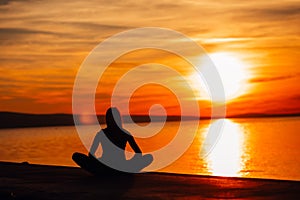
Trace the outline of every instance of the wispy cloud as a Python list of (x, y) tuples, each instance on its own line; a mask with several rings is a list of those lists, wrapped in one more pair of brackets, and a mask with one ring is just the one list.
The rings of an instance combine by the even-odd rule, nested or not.
[(249, 80), (249, 82), (254, 83), (268, 82), (273, 81), (277, 81), (284, 80), (296, 77), (292, 75), (287, 75), (289, 76), (281, 76), (265, 77), (256, 77)]
[(271, 5), (267, 7), (261, 8), (249, 8), (244, 14), (245, 17), (254, 19), (256, 18), (260, 18), (263, 20), (272, 20), (270, 21), (277, 20), (282, 21), (293, 18), (296, 19), (299, 17), (300, 13), (300, 3), (292, 3), (294, 4), (281, 5), (283, 4), (275, 5)]

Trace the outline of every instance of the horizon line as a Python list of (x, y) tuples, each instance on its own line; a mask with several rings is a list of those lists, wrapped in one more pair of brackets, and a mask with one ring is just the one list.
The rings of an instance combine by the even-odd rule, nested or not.
[[(214, 119), (219, 118), (262, 118), (267, 117), (265, 118), (272, 117), (285, 117), (300, 116), (300, 113), (243, 113), (245, 114), (227, 115), (224, 117), (215, 116), (217, 117), (206, 116), (199, 116), (199, 117), (191, 115), (153, 115), (141, 114), (121, 115), (123, 117), (150, 117), (148, 116), (157, 117), (175, 117), (196, 118)], [(26, 115), (30, 115), (39, 116), (37, 115), (43, 116), (58, 115), (77, 116), (81, 114), (60, 113), (28, 113), (22, 112), (4, 111), (0, 111), (0, 114), (9, 114)], [(97, 117), (103, 117), (106, 115), (104, 114), (96, 114)], [(87, 116), (88, 116), (92, 114), (87, 114)]]

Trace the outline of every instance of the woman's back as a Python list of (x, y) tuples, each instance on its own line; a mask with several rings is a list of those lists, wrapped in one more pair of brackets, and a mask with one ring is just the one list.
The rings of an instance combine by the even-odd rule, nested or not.
[(126, 160), (125, 153), (125, 151), (126, 145), (129, 139), (130, 135), (126, 134), (127, 133), (121, 130), (113, 130), (106, 128), (99, 132), (100, 136), (100, 140), (102, 148), (102, 154), (101, 159), (103, 159), (107, 161), (122, 161)]

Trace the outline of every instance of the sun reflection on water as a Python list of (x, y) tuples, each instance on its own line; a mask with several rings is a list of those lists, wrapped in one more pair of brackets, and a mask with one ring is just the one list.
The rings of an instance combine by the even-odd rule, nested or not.
[(207, 156), (205, 159), (207, 163), (207, 167), (209, 172), (213, 175), (220, 176), (239, 176), (241, 171), (244, 169), (245, 161), (243, 160), (244, 142), (244, 135), (241, 127), (236, 123), (228, 119), (224, 119), (224, 126), (222, 134), (219, 140), (211, 152)]

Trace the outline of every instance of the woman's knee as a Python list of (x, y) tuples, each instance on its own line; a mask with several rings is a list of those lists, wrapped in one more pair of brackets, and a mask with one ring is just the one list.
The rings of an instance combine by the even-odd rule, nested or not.
[(143, 156), (143, 158), (149, 160), (153, 161), (153, 155), (151, 154), (147, 154)]

